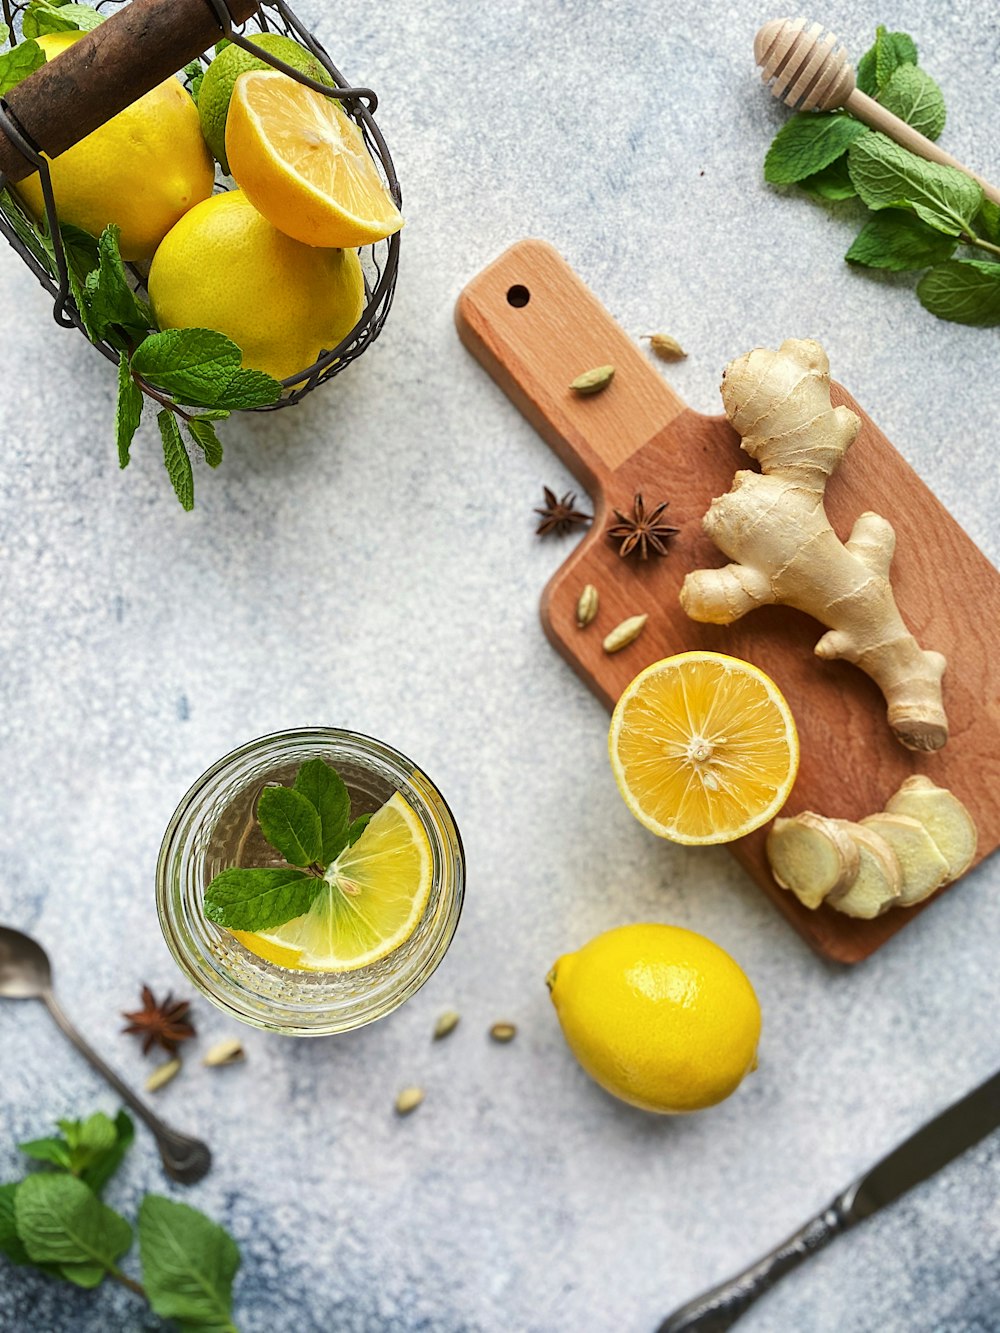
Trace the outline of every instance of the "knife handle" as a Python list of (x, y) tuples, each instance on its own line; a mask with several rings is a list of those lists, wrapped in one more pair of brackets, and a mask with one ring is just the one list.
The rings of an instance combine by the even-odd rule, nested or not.
[(769, 1253), (739, 1274), (705, 1292), (674, 1312), (659, 1326), (658, 1333), (723, 1333), (738, 1320), (751, 1304), (764, 1294), (782, 1277), (851, 1225), (838, 1200)]

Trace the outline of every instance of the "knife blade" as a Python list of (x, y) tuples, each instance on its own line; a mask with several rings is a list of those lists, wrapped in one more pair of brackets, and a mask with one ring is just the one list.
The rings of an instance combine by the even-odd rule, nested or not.
[(912, 1188), (927, 1179), (1000, 1126), (1000, 1071), (926, 1123), (845, 1189), (823, 1211), (769, 1253), (736, 1276), (708, 1290), (681, 1307), (660, 1324), (658, 1333), (725, 1333), (753, 1303), (787, 1273), (835, 1237), (890, 1204)]

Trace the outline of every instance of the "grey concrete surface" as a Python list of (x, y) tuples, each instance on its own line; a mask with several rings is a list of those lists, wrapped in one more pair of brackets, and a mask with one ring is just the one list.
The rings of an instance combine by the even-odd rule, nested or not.
[[(235, 1311), (246, 1333), (646, 1333), (673, 1307), (783, 1238), (871, 1160), (997, 1067), (998, 865), (987, 863), (859, 970), (841, 971), (814, 958), (724, 852), (659, 845), (626, 814), (607, 767), (604, 711), (548, 647), (536, 618), (539, 590), (570, 547), (534, 541), (531, 511), (543, 484), (570, 484), (554, 457), (457, 343), (451, 309), (462, 284), (515, 238), (536, 234), (556, 243), (628, 330), (674, 332), (692, 355), (664, 373), (695, 408), (716, 412), (719, 369), (750, 345), (817, 335), (844, 381), (994, 561), (999, 557), (998, 333), (941, 324), (920, 310), (907, 277), (871, 278), (842, 263), (856, 220), (850, 205), (827, 209), (763, 185), (762, 155), (785, 114), (756, 84), (750, 42), (768, 9), (717, 0), (508, 0), (487, 4), (299, 0), (299, 8), (349, 76), (378, 88), (409, 216), (397, 302), (382, 341), (350, 373), (294, 411), (230, 423), (220, 472), (197, 471), (198, 509), (185, 516), (167, 489), (154, 430), (144, 426), (129, 471), (118, 473), (112, 437), (114, 375), (78, 336), (58, 330), (33, 279), (10, 253), (0, 254), (0, 544), (2, 548), (0, 918), (37, 934), (53, 954), (62, 1002), (120, 1071), (137, 1084), (149, 1069), (119, 1021), (144, 979), (160, 990), (180, 982), (156, 926), (151, 880), (160, 837), (179, 795), (211, 761), (248, 737), (288, 725), (334, 722), (384, 737), (425, 764), (455, 807), (470, 861), (467, 908), (451, 953), (426, 990), (392, 1019), (343, 1039), (299, 1043), (248, 1032), (246, 1065), (212, 1072), (194, 1062), (157, 1100), (165, 1116), (213, 1142), (216, 1170), (183, 1197), (229, 1225), (244, 1250)], [(555, 956), (615, 923), (666, 919), (704, 932), (733, 953), (754, 980), (765, 1013), (760, 1069), (725, 1105), (694, 1118), (660, 1121), (614, 1103), (587, 1080), (564, 1047), (542, 980)], [(997, 1137), (792, 1276), (745, 1320), (746, 1333), (983, 1333), (1000, 1327), (998, 1272)], [(820, 13), (859, 54), (878, 20), (911, 31), (948, 98), (947, 148), (999, 180), (997, 14), (978, 4), (834, 2)], [(16, 1140), (41, 1134), (55, 1117), (116, 1105), (35, 1004), (0, 1004), (0, 1180), (20, 1169)], [(0, 1264), (0, 1329), (92, 1333), (160, 1327), (124, 1289), (79, 1292)], [(151, 1140), (142, 1134), (108, 1200), (132, 1217), (142, 1191), (166, 1189)], [(396, 1090), (413, 1081), (426, 1087), (426, 1105), (404, 1122), (391, 1113)], [(233, 1031), (222, 1015), (198, 999), (199, 1047)], [(464, 1021), (447, 1043), (428, 1041), (436, 1013), (454, 1004)], [(512, 1046), (490, 1044), (485, 1031), (499, 1017), (520, 1025)]]

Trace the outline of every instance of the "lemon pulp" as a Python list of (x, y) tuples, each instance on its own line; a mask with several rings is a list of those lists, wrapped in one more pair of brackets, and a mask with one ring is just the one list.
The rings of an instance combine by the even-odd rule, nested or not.
[(254, 207), (278, 229), (309, 246), (350, 248), (370, 245), (401, 229), (403, 220), (383, 181), (359, 128), (337, 101), (300, 84), (278, 71), (249, 71), (237, 77), (230, 103), (226, 132), (226, 150), (232, 174)]
[(344, 850), (326, 872), (323, 885), (309, 912), (274, 929), (258, 932), (232, 931), (235, 938), (260, 957), (285, 968), (325, 972), (353, 971), (379, 961), (407, 941), (423, 916), (430, 894), (433, 858), (429, 841), (417, 815), (398, 792), (376, 812), (358, 841)]
[(636, 818), (657, 835), (685, 844), (722, 843), (744, 836), (776, 815), (790, 795), (798, 767), (798, 738), (792, 714), (778, 687), (765, 673), (746, 661), (711, 652), (691, 652), (668, 658), (647, 668), (625, 689), (614, 711), (609, 737), (610, 760), (622, 796)]

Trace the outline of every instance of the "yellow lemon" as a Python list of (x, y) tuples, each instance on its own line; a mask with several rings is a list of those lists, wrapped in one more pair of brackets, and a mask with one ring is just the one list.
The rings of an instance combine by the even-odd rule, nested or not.
[(293, 241), (262, 218), (239, 190), (213, 196), (187, 213), (168, 234), (157, 251), (149, 274), (148, 289), (157, 324), (162, 329), (190, 327), (213, 329), (231, 338), (243, 351), (243, 365), (283, 380), (312, 365), (322, 351), (333, 349), (355, 326), (365, 305), (364, 279), (358, 254), (350, 250), (318, 250)]
[[(273, 67), (233, 43), (226, 47), (214, 59), (205, 74), (198, 97), (198, 110), (203, 133), (209, 148), (228, 174), (229, 166), (225, 150), (226, 123), (234, 84), (239, 75), (250, 70), (267, 70)], [(334, 79), (317, 58), (292, 38), (283, 34), (263, 33), (253, 36), (254, 43), (289, 65), (321, 83), (333, 87)]]
[(364, 247), (388, 236), (403, 227), (403, 219), (379, 173), (357, 124), (346, 115), (339, 102), (300, 84), (283, 73), (273, 71), (242, 73), (235, 82), (228, 114), (226, 149), (232, 174), (249, 199), (277, 228), (308, 245)]
[[(171, 77), (51, 162), (50, 169), (59, 220), (97, 236), (112, 222), (121, 228), (121, 254), (128, 261), (148, 260), (172, 226), (194, 205), (212, 195), (215, 167), (201, 134), (197, 109), (190, 95), (177, 79)], [(37, 172), (15, 188), (38, 220), (44, 215), (44, 202)], [(36, 39), (50, 61), (84, 35), (78, 31), (43, 35)]]
[(584, 1070), (610, 1094), (639, 1108), (663, 1114), (685, 1113), (713, 1105), (728, 1097), (755, 1066), (762, 1019), (758, 1002), (748, 978), (731, 957), (707, 938), (682, 928), (660, 924), (636, 924), (613, 929), (594, 938), (579, 951), (560, 957), (547, 979), (565, 1039)]
[(798, 770), (799, 748), (794, 718), (780, 690), (767, 675), (746, 661), (713, 652), (689, 652), (659, 661), (639, 674), (624, 691), (614, 711), (609, 736), (610, 762), (622, 797), (636, 818), (657, 835), (684, 844), (723, 843), (743, 836), (775, 817), (789, 796)]
[(325, 882), (309, 912), (278, 927), (259, 932), (232, 932), (237, 939), (260, 957), (286, 968), (327, 972), (353, 971), (378, 961), (401, 946), (412, 935), (424, 913), (429, 898), (433, 872), (433, 853), (425, 830), (409, 805), (398, 792), (374, 814), (358, 841), (344, 850), (326, 872)]

